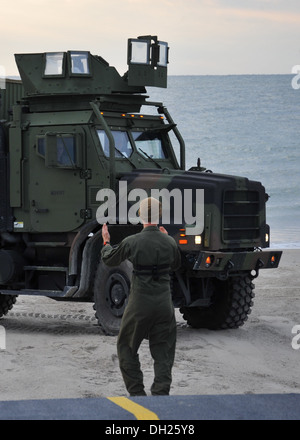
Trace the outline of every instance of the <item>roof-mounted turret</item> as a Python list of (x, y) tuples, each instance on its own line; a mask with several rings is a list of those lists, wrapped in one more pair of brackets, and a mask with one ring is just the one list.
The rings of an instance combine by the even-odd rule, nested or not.
[(41, 95), (107, 95), (117, 93), (135, 94), (145, 93), (144, 86), (167, 87), (168, 43), (158, 41), (156, 37), (148, 36), (128, 40), (128, 60), (129, 70), (122, 78), (115, 68), (110, 66), (102, 57), (93, 55), (87, 51), (77, 51), (23, 54), (16, 54), (15, 58), (27, 97)]
[(167, 87), (167, 68), (169, 53), (168, 43), (160, 41), (159, 42), (156, 36), (141, 36), (136, 39), (128, 39), (128, 63), (129, 67), (128, 76), (128, 85), (142, 86)]

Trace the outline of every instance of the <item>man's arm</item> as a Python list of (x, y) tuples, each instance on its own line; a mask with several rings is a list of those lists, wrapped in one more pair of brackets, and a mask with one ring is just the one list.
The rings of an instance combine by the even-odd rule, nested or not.
[(127, 259), (129, 255), (128, 254), (128, 246), (125, 238), (117, 247), (112, 247), (110, 244), (110, 235), (106, 224), (104, 224), (102, 228), (102, 236), (104, 245), (101, 251), (101, 257), (103, 262), (109, 266), (118, 266), (123, 261)]

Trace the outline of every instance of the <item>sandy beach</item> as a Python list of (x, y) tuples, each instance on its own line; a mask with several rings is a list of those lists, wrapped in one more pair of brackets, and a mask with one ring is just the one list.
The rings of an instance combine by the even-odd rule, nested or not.
[[(280, 267), (274, 270), (261, 270), (258, 278), (254, 281), (256, 295), (252, 312), (244, 326), (236, 330), (214, 331), (193, 329), (187, 326), (180, 313), (176, 310), (178, 332), (176, 357), (171, 391), (172, 395), (288, 393), (300, 393), (299, 369), (300, 351), (292, 347), (293, 327), (300, 324), (300, 250), (284, 250)], [(103, 335), (95, 320), (92, 304), (57, 302), (48, 298), (19, 296), (15, 307), (0, 322), (6, 331), (6, 350), (0, 350), (1, 379), (0, 384), (0, 400), (103, 397), (112, 396), (127, 396), (119, 370), (116, 352), (116, 338)], [(140, 359), (144, 373), (146, 391), (148, 392), (153, 378), (153, 365), (146, 340), (140, 350)]]

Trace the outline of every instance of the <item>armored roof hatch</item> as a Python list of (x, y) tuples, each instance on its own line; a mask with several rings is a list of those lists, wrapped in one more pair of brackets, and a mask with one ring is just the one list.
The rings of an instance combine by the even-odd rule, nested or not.
[(165, 88), (167, 87), (167, 67), (169, 55), (169, 50), (168, 43), (162, 41), (158, 41), (157, 37), (148, 35), (149, 36), (141, 36), (136, 39), (128, 39), (128, 63), (129, 67), (128, 76), (128, 84), (134, 86), (151, 86)]

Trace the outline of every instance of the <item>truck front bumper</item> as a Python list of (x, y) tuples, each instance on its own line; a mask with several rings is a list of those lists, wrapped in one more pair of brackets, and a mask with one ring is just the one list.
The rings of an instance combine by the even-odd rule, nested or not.
[(282, 251), (270, 251), (253, 251), (231, 252), (224, 252), (218, 251), (214, 252), (204, 251), (200, 252), (194, 264), (193, 269), (195, 271), (214, 272), (226, 274), (230, 272), (243, 271), (256, 271), (251, 275), (255, 278), (258, 274), (258, 271), (263, 268), (277, 268), (281, 259)]

